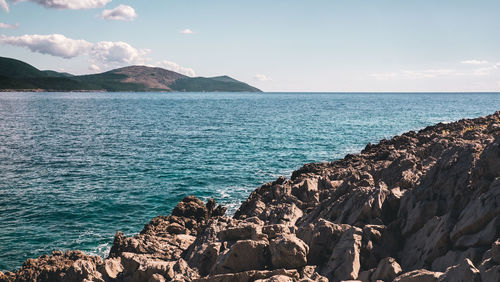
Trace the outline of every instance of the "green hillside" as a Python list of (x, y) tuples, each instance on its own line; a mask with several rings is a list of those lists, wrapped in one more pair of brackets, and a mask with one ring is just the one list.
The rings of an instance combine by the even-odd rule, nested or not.
[(227, 77), (222, 77), (206, 78), (202, 77), (188, 78), (180, 79), (176, 81), (170, 86), (172, 90), (183, 92), (260, 92), (260, 90), (245, 83), (238, 81), (226, 76)]
[(47, 74), (30, 65), (19, 60), (4, 57), (0, 57), (0, 76), (16, 78), (23, 77), (23, 78), (32, 77), (46, 77)]
[(260, 90), (247, 84), (226, 76), (222, 76), (210, 78), (199, 77), (191, 78), (175, 72), (159, 68), (155, 68), (143, 66), (132, 66), (113, 70), (98, 74), (74, 76), (68, 73), (62, 73), (50, 70), (46, 70), (42, 71), (24, 62), (9, 58), (0, 57), (0, 90), (8, 91), (25, 90), (60, 91), (107, 91), (111, 92), (128, 91), (172, 91), (195, 92), (260, 92)]

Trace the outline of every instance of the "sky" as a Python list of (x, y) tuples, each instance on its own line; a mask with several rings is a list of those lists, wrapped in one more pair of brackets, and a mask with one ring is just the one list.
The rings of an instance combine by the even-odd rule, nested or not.
[(96, 73), (128, 65), (158, 66), (192, 76), (209, 76), (227, 75), (267, 91), (361, 92), (468, 91), (500, 91), (500, 0), (280, 0), (252, 1), (197, 0), (0, 0), (0, 56), (15, 58), (29, 63), (40, 69), (49, 69), (77, 74)]

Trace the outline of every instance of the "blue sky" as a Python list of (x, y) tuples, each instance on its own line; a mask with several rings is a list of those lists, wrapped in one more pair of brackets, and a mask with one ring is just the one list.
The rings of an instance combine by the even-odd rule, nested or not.
[(41, 69), (51, 69), (79, 74), (99, 72), (131, 64), (142, 64), (162, 67), (197, 76), (213, 76), (226, 74), (267, 91), (500, 91), (500, 0), (373, 0), (287, 1), (157, 0), (140, 1), (94, 0), (34, 0), (20, 1), (0, 0), (0, 56), (12, 57), (28, 62)]

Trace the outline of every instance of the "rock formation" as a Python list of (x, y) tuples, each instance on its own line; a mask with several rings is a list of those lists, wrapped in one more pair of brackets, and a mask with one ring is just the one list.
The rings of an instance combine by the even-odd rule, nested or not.
[(150, 221), (138, 235), (129, 238), (117, 232), (108, 258), (88, 256), (78, 251), (59, 252), (26, 261), (18, 271), (0, 273), (0, 281), (294, 281), (341, 281), (348, 280), (371, 281), (500, 281), (500, 111), (490, 116), (427, 127), (417, 132), (412, 131), (374, 145), (369, 144), (360, 154), (347, 156), (335, 162), (307, 164), (293, 173), (290, 179), (281, 177), (256, 189), (241, 206), (232, 218), (224, 215), (225, 209), (211, 200), (205, 204), (195, 197), (185, 197), (169, 216), (159, 216)]

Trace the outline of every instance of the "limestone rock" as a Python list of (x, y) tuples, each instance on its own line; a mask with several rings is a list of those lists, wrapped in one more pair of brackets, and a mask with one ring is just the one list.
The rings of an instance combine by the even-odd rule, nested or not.
[(469, 259), (464, 259), (461, 263), (455, 266), (448, 268), (444, 274), (439, 278), (438, 282), (455, 282), (480, 281), (480, 272), (473, 264)]
[(371, 275), (371, 279), (372, 281), (379, 280), (390, 281), (392, 280), (402, 272), (402, 270), (400, 266), (396, 261), (394, 258), (388, 257), (389, 258), (382, 259), (379, 263), (373, 274)]
[(254, 238), (257, 234), (261, 233), (261, 227), (255, 224), (251, 223), (243, 223), (233, 227), (229, 227), (224, 230), (220, 232), (220, 237), (222, 241), (233, 241), (250, 239)]
[(268, 265), (269, 258), (268, 241), (239, 240), (234, 244), (229, 249), (219, 256), (215, 266), (214, 274), (236, 272), (240, 272), (250, 270), (263, 270), (267, 264)]
[(116, 279), (121, 272), (123, 271), (123, 267), (121, 263), (121, 258), (119, 257), (117, 258), (109, 258), (105, 260), (103, 265), (99, 268), (99, 272), (102, 273), (104, 279), (107, 280), (112, 279)]
[(335, 281), (357, 279), (360, 268), (360, 250), (362, 235), (362, 230), (356, 227), (352, 227), (344, 232), (335, 246), (327, 264), (322, 269), (320, 273), (329, 279)]
[(275, 275), (269, 278), (261, 279), (254, 280), (256, 281), (254, 282), (292, 282), (296, 281), (292, 278), (288, 276), (282, 275)]
[(194, 279), (193, 282), (247, 282), (254, 281), (260, 279), (265, 279), (273, 277), (278, 275), (290, 277), (294, 280), (299, 280), (300, 276), (297, 270), (291, 270), (280, 269), (276, 270), (271, 270), (273, 271), (265, 270), (261, 271), (255, 270), (233, 273), (213, 275), (208, 277), (198, 279)]
[(267, 235), (269, 239), (273, 239), (277, 237), (282, 234), (287, 234), (291, 233), (290, 228), (289, 226), (282, 224), (273, 224), (271, 225), (266, 225), (262, 227), (262, 233), (263, 233)]
[(156, 273), (151, 276), (151, 278), (147, 281), (150, 282), (164, 282), (166, 281), (164, 276), (160, 274)]
[(489, 281), (493, 282), (500, 281), (500, 265), (497, 265), (493, 267), (482, 272), (481, 273), (481, 281), (484, 282), (489, 282)]
[(272, 240), (269, 247), (271, 256), (271, 263), (274, 268), (281, 268), (290, 269), (304, 267), (307, 263), (307, 258), (309, 247), (301, 240), (294, 235), (290, 234), (284, 234)]
[(396, 282), (435, 282), (439, 280), (439, 278), (444, 274), (441, 272), (434, 272), (423, 269), (417, 269), (419, 270), (415, 270), (408, 272), (407, 272), (397, 277), (392, 281)]

